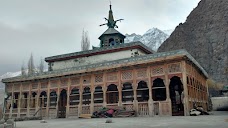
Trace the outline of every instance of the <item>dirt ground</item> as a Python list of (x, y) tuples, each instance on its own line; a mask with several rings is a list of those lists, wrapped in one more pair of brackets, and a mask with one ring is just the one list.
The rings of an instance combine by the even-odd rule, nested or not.
[(41, 122), (37, 120), (35, 121), (28, 121), (16, 122), (16, 128), (228, 128), (228, 112), (214, 112), (214, 114), (213, 115), (203, 116), (197, 116), (195, 117), (191, 116), (179, 117), (175, 116), (171, 117), (158, 117), (160, 116), (152, 117), (140, 117), (118, 118), (112, 118), (113, 123), (106, 123), (104, 122), (108, 119), (105, 118), (85, 119), (53, 119), (47, 120), (46, 119), (47, 123), (39, 123)]

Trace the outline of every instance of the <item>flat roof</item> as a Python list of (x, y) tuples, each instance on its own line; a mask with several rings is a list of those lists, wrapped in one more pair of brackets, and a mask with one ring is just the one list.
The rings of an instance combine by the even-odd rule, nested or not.
[(195, 65), (196, 65), (206, 78), (208, 78), (208, 75), (206, 71), (201, 66), (186, 50), (182, 49), (180, 50), (171, 51), (167, 52), (163, 52), (151, 54), (141, 56), (133, 57), (122, 59), (112, 61), (108, 61), (99, 63), (86, 65), (70, 68), (52, 71), (48, 71), (40, 74), (36, 74), (28, 76), (20, 76), (9, 78), (3, 79), (2, 81), (3, 83), (7, 83), (21, 81), (37, 80), (42, 79), (58, 77), (66, 75), (71, 75), (80, 73), (97, 71), (102, 70), (116, 68), (125, 67), (122, 65), (126, 65), (130, 66), (133, 65), (149, 63), (175, 59), (175, 58), (186, 57)]

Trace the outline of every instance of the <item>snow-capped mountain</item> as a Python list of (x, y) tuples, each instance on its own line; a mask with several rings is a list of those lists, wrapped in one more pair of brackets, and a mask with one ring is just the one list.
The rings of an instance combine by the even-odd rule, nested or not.
[[(133, 42), (136, 41), (140, 41), (150, 48), (155, 51), (157, 51), (157, 50), (162, 43), (170, 36), (164, 32), (160, 30), (157, 28), (151, 28), (153, 29), (149, 29), (146, 33), (142, 35), (138, 35), (134, 33), (130, 35), (126, 34), (125, 43)], [(171, 32), (171, 30), (167, 31), (168, 32), (166, 33)]]
[(21, 71), (17, 71), (19, 72), (8, 72), (0, 76), (0, 84), (0, 88), (4, 88), (4, 85), (1, 81), (2, 79), (6, 78), (15, 77), (21, 75)]
[(161, 30), (168, 35), (171, 35), (174, 30), (175, 29), (170, 29), (166, 30)]

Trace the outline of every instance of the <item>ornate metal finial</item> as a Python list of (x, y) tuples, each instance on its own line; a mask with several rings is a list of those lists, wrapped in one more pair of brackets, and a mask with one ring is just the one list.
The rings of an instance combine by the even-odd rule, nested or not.
[(111, 2), (110, 0), (110, 7), (108, 19), (107, 18), (103, 18), (108, 22), (104, 24), (99, 25), (101, 26), (106, 25), (110, 28), (118, 28), (118, 26), (116, 24), (117, 22), (123, 20), (123, 19), (114, 20), (112, 9), (111, 6), (112, 8)]
[(111, 9), (112, 4), (111, 6), (111, 0), (110, 1), (110, 11)]

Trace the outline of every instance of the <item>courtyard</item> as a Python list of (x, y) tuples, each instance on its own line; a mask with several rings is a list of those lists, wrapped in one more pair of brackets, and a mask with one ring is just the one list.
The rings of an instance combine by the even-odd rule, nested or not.
[(103, 118), (83, 119), (74, 118), (68, 119), (51, 119), (47, 120), (46, 119), (47, 123), (42, 123), (41, 124), (39, 120), (31, 121), (26, 121), (16, 122), (16, 128), (228, 128), (228, 112), (213, 112), (213, 115), (203, 116), (204, 115), (198, 116), (172, 116), (174, 117), (169, 116), (163, 117), (159, 116), (151, 117), (140, 117), (118, 118), (112, 118), (113, 123), (106, 123), (104, 122), (108, 119), (107, 118)]

